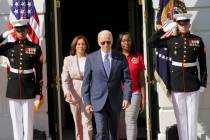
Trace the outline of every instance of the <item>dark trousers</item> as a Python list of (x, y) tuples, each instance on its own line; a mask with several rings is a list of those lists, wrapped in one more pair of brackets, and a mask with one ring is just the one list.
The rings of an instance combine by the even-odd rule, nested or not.
[(116, 140), (120, 139), (118, 137), (119, 121), (120, 115), (120, 111), (114, 111), (111, 106), (109, 101), (108, 98), (105, 104), (105, 105), (101, 111), (94, 112), (96, 127), (97, 135), (96, 133), (95, 140)]

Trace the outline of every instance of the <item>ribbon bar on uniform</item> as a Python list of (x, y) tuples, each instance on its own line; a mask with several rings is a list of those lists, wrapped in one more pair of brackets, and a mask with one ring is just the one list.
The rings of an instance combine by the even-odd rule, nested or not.
[(34, 70), (32, 69), (23, 70), (19, 69), (15, 69), (10, 67), (10, 71), (14, 73), (21, 74), (29, 74), (34, 72)]
[(190, 63), (184, 63), (180, 62), (172, 61), (172, 65), (174, 66), (183, 67), (192, 67), (197, 66), (197, 63), (196, 62)]

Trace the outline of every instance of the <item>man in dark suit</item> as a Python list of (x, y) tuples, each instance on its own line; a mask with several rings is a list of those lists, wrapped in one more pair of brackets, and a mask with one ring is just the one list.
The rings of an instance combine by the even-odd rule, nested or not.
[(14, 140), (33, 140), (33, 133), (34, 113), (33, 108), (34, 110), (34, 101), (35, 97), (39, 98), (38, 96), (42, 94), (42, 52), (40, 46), (29, 41), (26, 37), (28, 29), (27, 27), (28, 21), (27, 19), (22, 19), (13, 21), (12, 22), (15, 29), (10, 31), (7, 31), (0, 35), (0, 44), (10, 33), (15, 32), (17, 38), (15, 42), (8, 42), (4, 44), (0, 45), (0, 55), (7, 57), (10, 66), (10, 70), (8, 74), (7, 92), (6, 96), (9, 100), (9, 105), (12, 122), (13, 126)]
[(86, 111), (90, 113), (94, 112), (97, 133), (95, 139), (98, 140), (118, 140), (118, 132), (120, 113), (121, 109), (127, 108), (130, 102), (132, 90), (131, 89), (131, 81), (127, 61), (124, 55), (118, 52), (112, 50), (113, 37), (111, 32), (107, 30), (102, 30), (98, 35), (98, 43), (101, 49), (89, 55), (86, 60), (84, 78), (82, 91), (83, 93), (83, 97), (86, 107)]

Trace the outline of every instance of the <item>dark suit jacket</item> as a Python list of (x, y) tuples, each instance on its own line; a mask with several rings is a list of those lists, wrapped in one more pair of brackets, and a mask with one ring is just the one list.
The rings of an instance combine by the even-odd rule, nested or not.
[[(8, 78), (7, 89), (6, 97), (14, 99), (29, 99), (34, 98), (36, 94), (41, 94), (42, 92), (42, 82), (42, 64), (39, 60), (40, 57), (42, 53), (40, 46), (29, 41), (30, 40), (25, 40), (22, 48), (18, 41), (14, 42), (8, 42), (0, 46), (0, 55), (7, 57), (11, 68), (22, 70), (34, 69), (35, 73), (26, 74), (22, 74), (14, 73), (10, 71), (8, 74)], [(0, 44), (4, 39), (1, 34), (0, 37)]]
[(175, 66), (170, 63), (170, 80), (171, 78), (170, 84), (168, 88), (172, 91), (183, 92), (189, 92), (196, 91), (202, 86), (206, 87), (207, 81), (207, 75), (206, 56), (205, 47), (203, 42), (201, 38), (200, 37), (193, 34), (189, 33), (184, 36), (179, 35), (168, 37), (170, 38), (160, 39), (160, 37), (165, 33), (162, 29), (153, 34), (152, 37), (148, 40), (148, 44), (155, 48), (166, 47), (168, 48), (169, 56), (170, 57), (172, 62), (174, 62), (173, 61), (185, 64), (183, 63), (194, 63), (198, 60), (200, 70), (200, 78), (199, 80), (197, 66), (189, 67)]
[[(106, 101), (108, 97), (112, 108), (112, 109), (118, 112), (121, 109), (122, 105), (122, 100), (125, 99), (129, 101), (130, 101), (131, 97), (132, 90), (131, 89), (131, 81), (127, 61), (124, 55), (118, 52), (114, 51), (112, 51), (111, 58), (112, 56), (111, 67), (110, 77), (107, 76), (104, 68), (103, 63), (101, 52), (101, 50), (99, 50), (89, 55), (86, 60), (84, 78), (82, 90), (83, 94), (83, 98), (86, 105), (92, 105), (94, 111), (100, 111), (104, 106), (106, 102)], [(122, 92), (122, 88), (121, 84), (124, 83), (124, 95)]]

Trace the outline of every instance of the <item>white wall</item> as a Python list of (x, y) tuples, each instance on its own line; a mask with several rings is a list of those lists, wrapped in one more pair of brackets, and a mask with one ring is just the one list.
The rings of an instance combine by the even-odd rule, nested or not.
[[(43, 81), (44, 79), (43, 93), (45, 97), (45, 102), (43, 106), (42, 105), (41, 110), (35, 113), (35, 120), (34, 127), (39, 130), (46, 131), (46, 134), (49, 135), (48, 115), (47, 112), (48, 112), (47, 108), (47, 79), (46, 74), (47, 76), (46, 67), (46, 54), (45, 27), (45, 20), (44, 15), (46, 11), (45, 4), (45, 0), (34, 0), (34, 2), (37, 12), (39, 16), (40, 24), (40, 45), (42, 49), (44, 55), (44, 59), (43, 76), (44, 74)], [(0, 140), (12, 140), (13, 136), (11, 120), (9, 112), (8, 102), (6, 98), (5, 99), (6, 89), (7, 80), (6, 75), (6, 70), (4, 67), (0, 67)], [(0, 0), (0, 33), (2, 33), (7, 30), (8, 17), (9, 15), (10, 10), (10, 6), (12, 2), (12, 0)], [(2, 61), (2, 56), (0, 59), (0, 64)]]
[[(185, 3), (188, 9), (188, 12), (193, 14), (192, 21), (192, 26), (191, 30), (193, 33), (198, 35), (202, 37), (206, 47), (208, 74), (210, 74), (210, 50), (208, 46), (210, 45), (210, 15), (209, 17), (210, 9), (210, 1), (208, 0), (184, 0)], [(171, 101), (171, 99), (167, 97), (163, 90), (161, 88), (159, 84), (157, 84), (158, 98), (160, 110), (159, 111), (159, 127), (160, 131), (158, 135), (158, 140), (166, 140), (165, 133), (166, 127), (176, 123), (176, 121)], [(198, 134), (199, 140), (210, 140), (210, 118), (209, 120), (210, 112), (210, 93), (209, 95), (210, 89), (209, 82), (210, 80), (208, 76), (208, 81), (207, 88), (205, 92), (205, 93), (200, 95), (200, 105), (199, 109), (198, 128)], [(153, 0), (153, 7), (157, 10), (159, 2), (159, 0)]]

